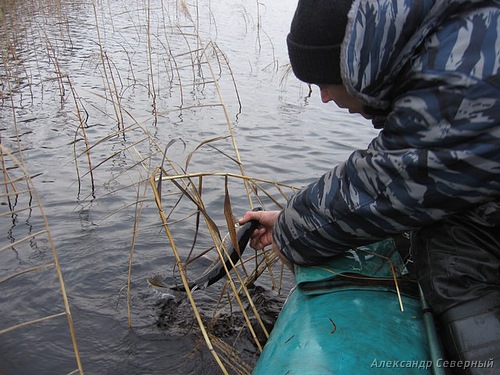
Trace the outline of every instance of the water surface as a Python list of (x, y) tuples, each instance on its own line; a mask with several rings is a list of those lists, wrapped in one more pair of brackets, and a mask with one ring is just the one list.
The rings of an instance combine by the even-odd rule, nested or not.
[[(267, 0), (251, 3), (240, 0), (204, 1), (182, 5), (179, 1), (140, 1), (62, 2), (48, 0), (43, 2), (4, 2), (1, 7), (4, 16), (0, 34), (2, 47), (0, 128), (1, 144), (16, 154), (32, 177), (46, 214), (63, 273), (84, 370), (89, 374), (216, 374), (220, 372), (198, 332), (191, 308), (186, 298), (162, 296), (145, 283), (146, 278), (158, 273), (173, 273), (175, 261), (160, 223), (157, 209), (147, 181), (156, 166), (164, 165), (164, 151), (173, 165), (165, 165), (169, 172), (239, 172), (228, 128), (230, 123), (246, 175), (299, 186), (309, 183), (346, 158), (353, 149), (364, 148), (377, 132), (364, 120), (321, 102), (316, 88), (310, 96), (309, 88), (286, 73), (288, 63), (285, 40), (296, 3), (283, 0)], [(57, 318), (0, 335), (0, 374), (67, 374), (75, 369), (73, 351), (65, 318)], [(62, 307), (58, 281), (52, 268), (1, 282), (0, 305), (2, 310), (1, 329), (38, 317), (57, 313)], [(44, 226), (38, 212), (10, 214), (5, 196), (2, 200), (0, 278), (26, 268), (51, 261), (50, 246), (43, 237), (12, 247), (8, 246)], [(237, 347), (245, 361), (252, 366), (258, 353), (254, 344), (234, 330), (243, 324), (238, 316), (224, 309), (215, 332), (237, 338)], [(255, 292), (271, 322), (286, 296), (286, 288), (280, 293), (264, 280)], [(207, 184), (204, 200), (219, 219), (223, 217), (224, 184)], [(132, 280), (132, 329), (128, 325), (125, 292), (131, 245), (134, 249)], [(210, 314), (217, 303), (218, 293), (208, 291), (200, 296), (202, 313)], [(187, 223), (185, 229), (176, 231), (176, 242), (187, 253), (192, 240), (192, 230)], [(249, 207), (242, 192), (233, 191), (234, 216), (240, 216)], [(27, 202), (24, 196), (14, 203), (14, 209)], [(196, 149), (208, 139), (216, 140)]]

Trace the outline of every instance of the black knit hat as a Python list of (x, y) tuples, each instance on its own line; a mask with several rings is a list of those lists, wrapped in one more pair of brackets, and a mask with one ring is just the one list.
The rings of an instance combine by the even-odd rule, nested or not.
[(348, 13), (354, 0), (299, 0), (287, 39), (289, 57), (293, 71), (297, 78), (307, 83), (324, 84), (342, 84), (340, 69), (340, 54), (341, 44), (344, 39)]

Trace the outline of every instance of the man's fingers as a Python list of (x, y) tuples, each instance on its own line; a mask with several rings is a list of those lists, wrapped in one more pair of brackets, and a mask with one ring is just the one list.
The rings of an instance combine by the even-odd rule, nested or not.
[(270, 233), (266, 227), (258, 227), (253, 233), (250, 242), (250, 246), (255, 249), (259, 250), (272, 243), (269, 240), (270, 236)]
[(241, 224), (243, 224), (250, 220), (258, 220), (261, 225), (266, 226), (272, 227), (280, 211), (247, 211), (243, 216), (238, 222)]
[(254, 214), (258, 214), (258, 212), (252, 211), (247, 211), (243, 216), (243, 217), (238, 220), (238, 223), (241, 225), (251, 220), (259, 220), (259, 218)]

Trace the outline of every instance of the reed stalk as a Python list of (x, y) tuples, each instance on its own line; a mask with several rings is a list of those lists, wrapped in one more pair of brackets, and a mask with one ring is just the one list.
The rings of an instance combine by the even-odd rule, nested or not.
[[(220, 259), (230, 259), (226, 248), (222, 245), (220, 231), (210, 217), (204, 206), (201, 185), (202, 178), (209, 178), (224, 179), (225, 193), (224, 211), (228, 229), (234, 225), (228, 181), (231, 178), (238, 179), (251, 187), (249, 191), (256, 192), (254, 186), (258, 186), (258, 190), (264, 192), (266, 197), (272, 197), (271, 193), (261, 185), (267, 184), (273, 187), (279, 187), (278, 194), (284, 194), (284, 189), (296, 190), (293, 186), (283, 185), (268, 180), (225, 172), (217, 173), (195, 173), (180, 175), (167, 175), (166, 171), (161, 171), (158, 167), (150, 180), (150, 185), (155, 195), (160, 216), (175, 257), (177, 261), (176, 268), (180, 274), (189, 297), (195, 314), (199, 314), (196, 303), (188, 287), (188, 278), (186, 274), (186, 267), (190, 256), (183, 262), (174, 243), (175, 233), (172, 224), (165, 213), (159, 187), (161, 182), (165, 183), (169, 182), (174, 184), (179, 190), (182, 197), (187, 197), (193, 203), (195, 211), (204, 218), (207, 230), (213, 241), (213, 248)], [(248, 330), (257, 348), (261, 351), (262, 347), (250, 318), (249, 312), (252, 313), (265, 336), (269, 335), (249, 292), (246, 287), (247, 283), (252, 282), (267, 269), (271, 269), (278, 257), (261, 254), (263, 259), (255, 263), (259, 266), (249, 275), (245, 268), (241, 269), (231, 261), (231, 268), (223, 264), (227, 277), (226, 287), (229, 287), (230, 301), (234, 299), (245, 322), (245, 326)], [(202, 318), (197, 318), (205, 340), (211, 339), (205, 333), (207, 329), (204, 325)], [(221, 353), (225, 365), (232, 363), (227, 357), (227, 353)], [(215, 343), (221, 340), (212, 341), (206, 342), (209, 348), (219, 347)], [(196, 177), (201, 181), (197, 184), (192, 183)], [(249, 311), (245, 306), (244, 300), (248, 305)], [(273, 197), (272, 202), (279, 201)], [(211, 350), (212, 355), (217, 353)], [(217, 355), (216, 362), (220, 360)]]
[(224, 374), (229, 374), (225, 368), (219, 356), (212, 345), (208, 334), (203, 323), (203, 321), (199, 313), (192, 294), (188, 285), (189, 284), (182, 261), (176, 247), (175, 242), (167, 222), (167, 218), (164, 212), (160, 197), (156, 188), (155, 177), (159, 172), (158, 168), (150, 178), (150, 184), (153, 190), (155, 196), (155, 200), (161, 220), (164, 229), (177, 262), (177, 267), (180, 273), (185, 290), (186, 288), (187, 295), (193, 309), (197, 321), (208, 348)]
[(135, 247), (139, 230), (139, 226), (146, 198), (147, 190), (147, 186), (145, 183), (142, 198), (140, 194), (140, 186), (137, 186), (137, 198), (135, 204), (134, 223), (131, 246), (130, 245), (127, 279), (126, 297), (127, 309), (127, 314), (128, 326), (130, 330), (132, 327), (132, 319), (131, 296), (131, 283), (132, 279), (133, 259), (135, 251)]
[(150, 0), (148, 0), (147, 3), (146, 28), (147, 46), (147, 52), (149, 71), (149, 76), (148, 83), (150, 86), (149, 92), (152, 97), (152, 110), (154, 117), (154, 125), (156, 126), (158, 122), (157, 106), (156, 101), (157, 100), (154, 75), (153, 68), (152, 47), (151, 40), (151, 4)]
[[(14, 277), (45, 269), (54, 266), (59, 283), (60, 291), (64, 306), (63, 312), (32, 320), (6, 328), (0, 331), (0, 334), (2, 334), (50, 319), (56, 318), (62, 316), (66, 316), (67, 322), (70, 332), (71, 339), (78, 368), (80, 374), (83, 375), (83, 369), (80, 357), (72, 316), (62, 272), (59, 262), (58, 255), (54, 243), (48, 221), (39, 197), (26, 170), (19, 159), (0, 143), (0, 154), (5, 155), (22, 174), (21, 180), (18, 182), (26, 185), (25, 191), (30, 194), (28, 200), (31, 211), (36, 209), (44, 224), (44, 229), (26, 236), (19, 240), (2, 247), (0, 251), (11, 248), (32, 238), (43, 236), (48, 241), (51, 251), (53, 263), (27, 269), (20, 271), (13, 275), (4, 278), (3, 282)], [(6, 185), (7, 179), (4, 183)]]
[(80, 131), (84, 141), (85, 147), (84, 153), (87, 159), (88, 168), (88, 172), (90, 176), (90, 180), (92, 195), (95, 190), (95, 182), (93, 173), (92, 160), (90, 149), (90, 145), (88, 137), (86, 133), (86, 122), (82, 115), (82, 111), (79, 104), (75, 90), (69, 78), (68, 82), (70, 89), (71, 94), (76, 111), (78, 122), (78, 126), (74, 134), (73, 148), (74, 162), (76, 172), (78, 181), (79, 191), (81, 190), (81, 176), (78, 165), (78, 157), (76, 154), (76, 146), (77, 142), (76, 138)]
[(107, 54), (103, 46), (103, 39), (101, 33), (101, 29), (99, 25), (99, 21), (97, 13), (97, 4), (96, 0), (93, 0), (92, 4), (93, 6), (94, 15), (96, 31), (97, 35), (103, 74), (104, 74), (104, 82), (106, 87), (106, 91), (109, 92), (110, 98), (110, 102), (112, 103), (118, 125), (118, 128), (123, 127), (123, 114), (121, 108), (120, 100), (120, 96), (118, 92), (116, 84), (111, 67), (111, 64)]
[[(15, 41), (3, 40), (2, 62), (8, 77), (24, 74), (29, 82), (30, 98), (34, 101), (33, 87), (49, 82), (57, 88), (60, 109), (70, 106), (76, 120), (71, 144), (79, 196), (85, 182), (90, 186), (90, 194), (82, 201), (92, 201), (125, 191), (136, 197), (119, 208), (100, 217), (103, 221), (124, 211), (133, 210), (134, 219), (131, 225), (131, 241), (128, 253), (126, 296), (128, 327), (132, 328), (132, 278), (139, 232), (144, 229), (145, 207), (154, 200), (167, 241), (176, 260), (175, 268), (180, 275), (205, 344), (223, 373), (249, 374), (252, 369), (241, 361), (233, 347), (211, 333), (188, 286), (187, 266), (207, 250), (220, 258), (227, 256), (227, 250), (222, 244), (219, 228), (205, 206), (205, 188), (212, 180), (223, 181), (216, 186), (225, 196), (224, 215), (228, 229), (234, 227), (233, 207), (230, 182), (236, 181), (250, 208), (256, 205), (279, 207), (296, 188), (264, 179), (247, 176), (241, 159), (231, 113), (222, 93), (221, 78), (229, 78), (240, 113), (242, 106), (237, 84), (227, 56), (217, 43), (201, 39), (202, 19), (198, 0), (188, 3), (184, 0), (176, 0), (176, 19), (163, 0), (158, 5), (150, 0), (144, 1), (139, 10), (139, 21), (133, 18), (134, 9), (125, 11), (139, 40), (145, 35), (146, 41), (134, 46), (127, 41), (118, 44), (125, 55), (129, 75), (124, 75), (120, 61), (106, 46), (115, 36), (125, 32), (115, 20), (111, 2), (92, 1), (93, 21), (96, 37), (95, 66), (100, 73), (101, 85), (97, 90), (89, 89), (91, 96), (99, 102), (89, 106), (84, 95), (89, 93), (79, 87), (60, 54), (74, 45), (64, 2), (56, 0), (42, 10), (42, 22), (52, 23), (52, 11), (62, 20), (54, 29), (59, 30), (59, 38), (51, 38), (42, 24), (31, 29), (30, 34), (39, 33), (44, 45), (41, 59), (48, 59), (51, 70), (49, 80), (32, 83)], [(19, 277), (28, 277), (35, 272), (54, 269), (57, 275), (65, 311), (5, 328), (0, 334), (66, 315), (78, 368), (73, 372), (83, 372), (65, 286), (48, 222), (31, 180), (24, 167), (22, 144), (19, 135), (14, 88), (6, 85), (8, 98), (3, 99), (12, 112), (12, 126), (15, 132), (16, 154), (6, 148), (0, 133), (0, 163), (3, 179), (1, 196), (8, 200), (10, 211), (0, 214), (0, 220), (35, 208), (45, 222), (45, 228), (1, 247), (0, 253), (38, 237), (48, 238), (54, 262), (20, 270), (1, 278), (0, 285)], [(234, 311), (242, 316), (242, 330), (248, 331), (258, 350), (263, 350), (257, 335), (258, 329), (268, 334), (247, 286), (268, 272), (273, 287), (279, 287), (281, 276), (275, 276), (276, 255), (266, 249), (225, 268), (228, 278), (221, 295)], [(199, 140), (193, 149), (188, 149), (182, 161), (169, 159), (167, 152), (175, 144), (188, 144), (183, 140), (177, 141), (167, 133), (161, 120), (186, 113), (214, 109), (222, 115), (225, 127), (209, 139)], [(230, 172), (190, 172), (196, 166), (194, 158), (208, 148), (217, 151), (217, 156), (231, 165)], [(146, 90), (152, 110), (145, 121), (130, 109), (125, 94), (138, 87)], [(195, 220), (195, 232), (188, 255), (182, 260), (177, 244), (177, 224), (187, 218)], [(127, 155), (127, 164), (106, 180), (108, 184), (114, 181), (121, 186), (109, 191), (100, 190), (100, 178), (120, 155)], [(89, 126), (94, 110), (109, 123), (110, 133), (99, 133)], [(199, 234), (208, 234), (213, 246), (200, 253)], [(26, 196), (36, 204), (27, 207), (16, 207), (18, 198)], [(133, 59), (137, 51), (143, 58), (145, 53), (146, 68), (141, 70)], [(175, 88), (175, 105), (162, 106), (164, 100)], [(257, 1), (257, 28), (260, 36), (261, 24), (260, 5)], [(161, 19), (163, 34), (155, 28), (155, 14)], [(19, 178), (10, 170), (12, 162), (24, 175)], [(209, 100), (198, 100), (195, 94), (209, 92)], [(187, 208), (186, 217), (176, 220), (178, 211), (182, 212)], [(0, 5), (0, 16), (6, 31), (5, 16)], [(35, 18), (39, 15), (33, 8), (31, 16)], [(38, 69), (43, 70), (47, 65), (39, 64)], [(107, 10), (110, 22), (105, 22)], [(161, 57), (155, 54), (161, 48)]]

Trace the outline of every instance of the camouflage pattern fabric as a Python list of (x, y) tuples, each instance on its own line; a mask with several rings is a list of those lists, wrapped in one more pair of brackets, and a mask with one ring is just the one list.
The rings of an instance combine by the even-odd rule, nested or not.
[(461, 215), (480, 224), (500, 226), (500, 1), (466, 1), (354, 0), (342, 49), (341, 69), (344, 83), (350, 93), (374, 108), (384, 109), (389, 113), (384, 128), (365, 150), (354, 151), (346, 162), (327, 172), (317, 181), (293, 196), (279, 217), (273, 232), (274, 240), (285, 256), (295, 263), (304, 265), (319, 263), (348, 249), (380, 240), (395, 234), (425, 226), (454, 215)]

